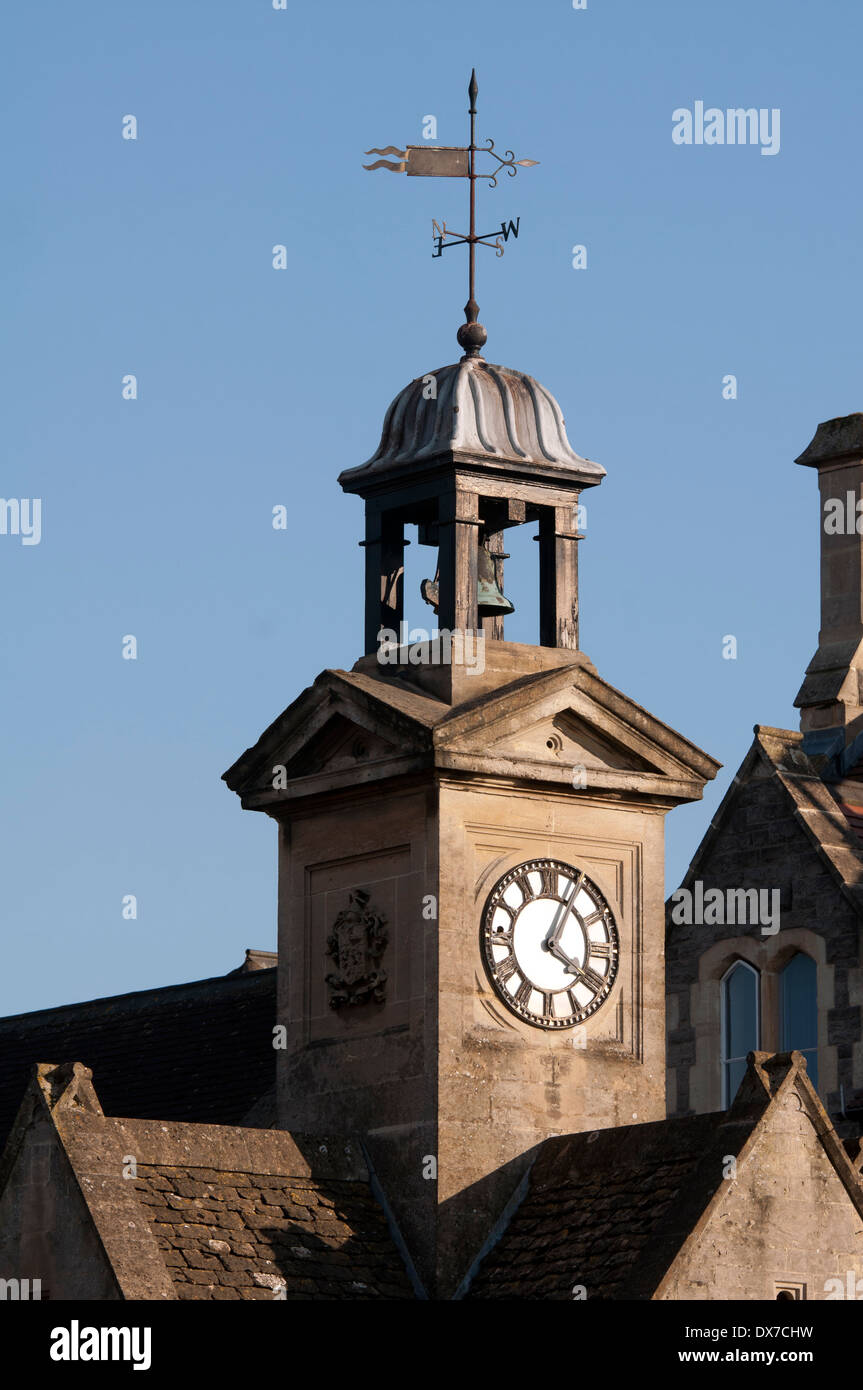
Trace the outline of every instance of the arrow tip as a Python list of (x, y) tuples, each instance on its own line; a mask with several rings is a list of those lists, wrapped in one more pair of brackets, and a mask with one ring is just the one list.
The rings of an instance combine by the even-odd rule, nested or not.
[(476, 78), (475, 69), (472, 69), (471, 77), (469, 87), (469, 94), (471, 105), (470, 110), (472, 114), (475, 113), (476, 105), (476, 100), (478, 93), (478, 86)]

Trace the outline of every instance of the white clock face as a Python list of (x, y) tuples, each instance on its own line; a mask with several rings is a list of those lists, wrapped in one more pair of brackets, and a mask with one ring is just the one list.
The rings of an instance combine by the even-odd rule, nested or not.
[(487, 900), (482, 923), (482, 946), (486, 970), (500, 998), (511, 1011), (530, 1024), (549, 1029), (570, 1028), (584, 1021), (601, 1007), (610, 994), (619, 962), (619, 938), (613, 914), (602, 893), (584, 872), (557, 860), (537, 859), (516, 866), (499, 881)]

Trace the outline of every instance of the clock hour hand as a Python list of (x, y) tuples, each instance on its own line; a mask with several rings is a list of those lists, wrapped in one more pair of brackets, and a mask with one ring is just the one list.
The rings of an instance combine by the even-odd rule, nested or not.
[(565, 966), (569, 973), (575, 974), (580, 971), (580, 966), (565, 953), (555, 940), (551, 940), (544, 943), (546, 949), (558, 960)]

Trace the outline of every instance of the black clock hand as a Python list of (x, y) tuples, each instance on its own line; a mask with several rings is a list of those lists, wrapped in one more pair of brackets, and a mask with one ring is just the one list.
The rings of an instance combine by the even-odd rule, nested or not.
[(565, 966), (568, 972), (574, 974), (580, 971), (580, 966), (569, 957), (563, 951), (555, 941), (544, 943), (546, 949), (559, 961)]
[(588, 947), (585, 963), (581, 965), (567, 956), (557, 945), (553, 944), (549, 948), (550, 952), (564, 965), (568, 973), (576, 977), (576, 983), (581, 983), (594, 993), (605, 986), (606, 981), (588, 966), (587, 960), (591, 949)]
[(554, 950), (557, 946), (583, 882), (584, 875), (582, 872), (572, 887), (572, 891), (568, 899), (563, 902), (555, 918), (543, 943), (543, 947), (556, 955), (558, 959), (563, 958)]

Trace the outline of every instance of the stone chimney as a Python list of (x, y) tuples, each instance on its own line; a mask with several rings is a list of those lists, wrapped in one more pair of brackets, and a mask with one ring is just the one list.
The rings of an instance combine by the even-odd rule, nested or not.
[(863, 728), (863, 412), (820, 423), (812, 441), (795, 462), (818, 469), (820, 494), (820, 570), (821, 622), (818, 648), (810, 663), (794, 704), (801, 709), (800, 725), (807, 753), (814, 754), (842, 751)]

